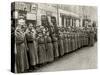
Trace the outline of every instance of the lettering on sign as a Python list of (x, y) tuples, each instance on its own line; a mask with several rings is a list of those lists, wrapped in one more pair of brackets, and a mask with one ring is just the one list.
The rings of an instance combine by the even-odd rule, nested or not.
[(31, 13), (35, 13), (36, 15), (37, 11), (36, 13), (37, 9), (37, 5), (36, 4), (32, 4), (31, 7)]
[(27, 13), (26, 19), (29, 20), (36, 20), (36, 14), (31, 13)]
[(15, 5), (15, 9), (19, 10), (28, 11), (29, 13), (30, 9), (30, 4), (26, 3), (16, 2)]

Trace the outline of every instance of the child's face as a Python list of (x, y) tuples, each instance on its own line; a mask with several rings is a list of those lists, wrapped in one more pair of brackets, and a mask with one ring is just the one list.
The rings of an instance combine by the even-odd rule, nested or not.
[(39, 33), (39, 36), (42, 36), (42, 33)]
[(33, 24), (29, 24), (29, 29), (32, 29), (33, 28)]
[(49, 35), (49, 32), (47, 32), (47, 35)]
[(27, 26), (25, 25), (21, 25), (21, 28), (24, 32), (26, 30)]
[(55, 36), (55, 34), (52, 35)]

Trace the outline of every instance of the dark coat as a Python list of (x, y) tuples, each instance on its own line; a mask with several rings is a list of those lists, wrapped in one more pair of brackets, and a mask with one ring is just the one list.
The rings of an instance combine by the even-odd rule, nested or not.
[(26, 40), (24, 35), (25, 34), (20, 31), (16, 31), (15, 36), (16, 41), (15, 39), (16, 45), (16, 54), (17, 52), (16, 57), (16, 64), (17, 72), (24, 72), (27, 68), (28, 70), (29, 66), (27, 54), (27, 52), (26, 48), (27, 50), (26, 45), (25, 39)]
[(47, 62), (46, 57), (46, 50), (45, 45), (45, 41), (44, 37), (39, 37), (38, 40), (38, 54), (39, 64), (42, 64)]
[(68, 41), (67, 34), (66, 32), (63, 36), (64, 41), (63, 39), (64, 50), (64, 53), (67, 53), (68, 51)]
[(52, 36), (52, 41), (53, 47), (54, 57), (58, 57), (59, 55), (58, 44), (58, 40), (56, 36)]
[(33, 66), (37, 64), (38, 64), (38, 58), (37, 47), (37, 45), (38, 47), (37, 42), (35, 37), (33, 37), (33, 33), (32, 32), (28, 32), (27, 34), (26, 32), (26, 37), (28, 49), (29, 57), (30, 65), (34, 65)]
[(50, 62), (54, 60), (53, 48), (52, 41), (50, 36), (46, 36), (45, 38), (45, 42), (46, 54), (46, 62)]
[(60, 56), (63, 56), (64, 54), (64, 49), (63, 40), (63, 36), (60, 34), (58, 38), (58, 42), (59, 52)]

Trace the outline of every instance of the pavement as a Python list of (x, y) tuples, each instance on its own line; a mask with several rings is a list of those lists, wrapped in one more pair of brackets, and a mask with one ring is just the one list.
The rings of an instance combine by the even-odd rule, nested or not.
[(45, 65), (41, 67), (34, 71), (37, 72), (43, 72), (58, 71), (62, 71), (71, 70), (75, 70), (90, 69), (96, 69), (97, 67), (97, 43), (95, 43), (93, 47), (85, 47), (78, 50), (74, 52), (67, 54), (60, 58), (51, 63)]

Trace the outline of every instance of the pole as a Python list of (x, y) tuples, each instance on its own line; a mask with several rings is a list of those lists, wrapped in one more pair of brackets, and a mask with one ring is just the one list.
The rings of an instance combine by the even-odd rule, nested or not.
[(58, 4), (57, 5), (57, 18), (58, 22), (57, 20), (57, 26), (59, 26), (59, 15)]

